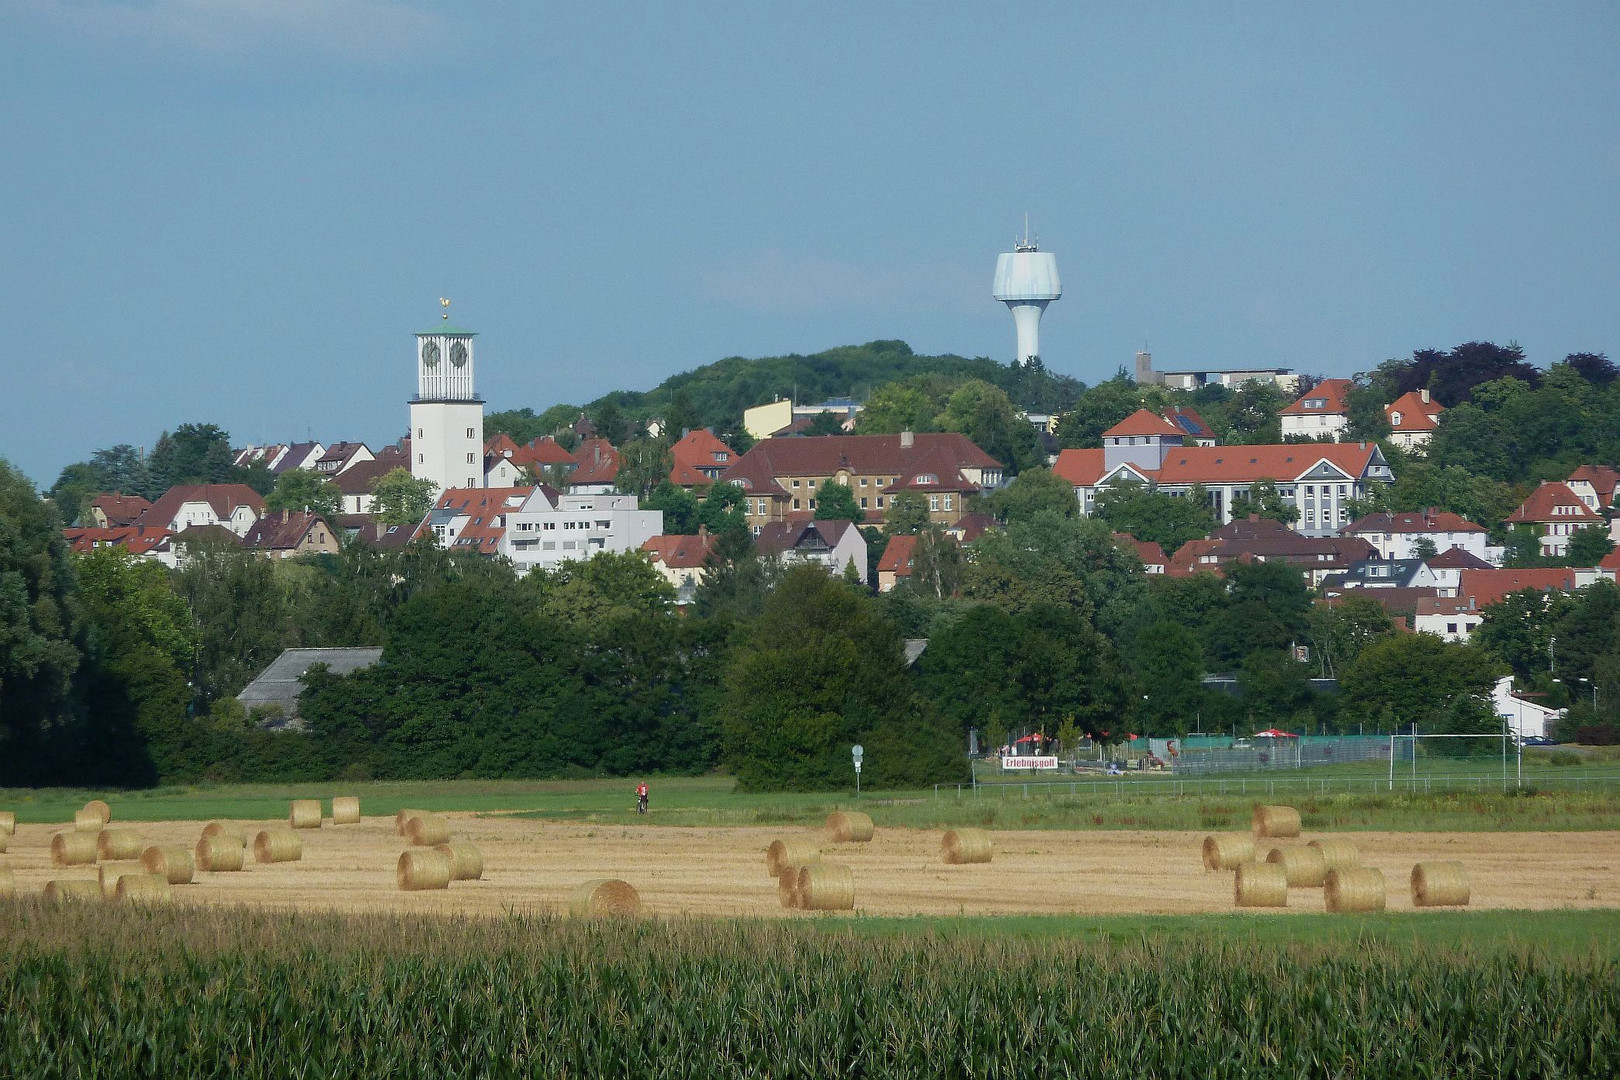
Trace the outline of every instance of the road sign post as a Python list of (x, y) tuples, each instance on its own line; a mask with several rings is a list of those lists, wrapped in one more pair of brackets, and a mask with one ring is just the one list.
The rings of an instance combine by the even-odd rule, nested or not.
[(860, 783), (864, 752), (863, 747), (859, 744), (852, 745), (852, 757), (856, 776), (857, 798), (860, 794)]

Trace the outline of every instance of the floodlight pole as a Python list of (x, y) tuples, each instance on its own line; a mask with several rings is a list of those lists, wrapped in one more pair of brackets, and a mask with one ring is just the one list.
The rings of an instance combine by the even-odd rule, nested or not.
[(1389, 784), (1389, 790), (1393, 792), (1393, 779), (1395, 763), (1396, 741), (1396, 735), (1392, 730), (1390, 749)]

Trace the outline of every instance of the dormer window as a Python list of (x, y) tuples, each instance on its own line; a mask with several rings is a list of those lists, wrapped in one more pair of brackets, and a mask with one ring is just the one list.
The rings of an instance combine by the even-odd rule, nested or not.
[(716, 451), (712, 453), (713, 460), (717, 462), (726, 462), (729, 458), (728, 452)]
[(1304, 405), (1306, 409), (1324, 409), (1326, 406), (1326, 399), (1320, 398), (1305, 399)]
[(915, 482), (919, 485), (926, 485), (937, 484), (939, 481), (937, 475), (929, 473), (924, 473), (917, 476)]
[(1390, 421), (1392, 426), (1396, 427), (1400, 426), (1402, 419), (1402, 415), (1399, 411), (1391, 412)]

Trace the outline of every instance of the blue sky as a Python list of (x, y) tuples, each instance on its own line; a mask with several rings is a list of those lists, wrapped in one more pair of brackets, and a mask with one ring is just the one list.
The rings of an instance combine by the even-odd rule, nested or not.
[(411, 331), (433, 322), (446, 295), (459, 323), (480, 331), (479, 385), (491, 408), (585, 400), (731, 355), (760, 356), (899, 337), (920, 351), (1012, 357), (1012, 319), (988, 294), (994, 261), (1029, 211), (1043, 248), (1057, 252), (1066, 291), (1042, 324), (1047, 365), (1094, 383), (1149, 344), (1159, 367), (1260, 363), (1344, 375), (1417, 348), (1516, 339), (1543, 366), (1572, 351), (1620, 352), (1620, 7), (1611, 3), (1083, 4), (431, 4), (384, 0), (0, 0), (0, 377), (0, 451), (44, 487), (63, 465), (119, 441), (150, 446), (162, 429), (206, 419), (245, 441), (399, 437), (414, 384)]

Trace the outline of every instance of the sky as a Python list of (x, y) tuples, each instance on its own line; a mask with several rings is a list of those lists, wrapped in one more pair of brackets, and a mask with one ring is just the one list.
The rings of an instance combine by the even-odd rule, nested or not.
[(447, 296), (456, 323), (478, 331), (477, 387), (493, 409), (585, 402), (615, 388), (640, 389), (723, 356), (767, 356), (898, 337), (920, 352), (1013, 358), (1012, 317), (989, 296), (994, 263), (1029, 218), (1042, 249), (1056, 252), (1065, 290), (1041, 325), (1045, 364), (1090, 383), (1109, 377), (1146, 344), (1160, 369), (1259, 365), (1344, 376), (1414, 350), (1475, 340), (1516, 341), (1542, 366), (1578, 350), (1620, 355), (1620, 12), (1613, 2), (1004, 4), (425, 3), (379, 0), (0, 0), (0, 454), (45, 488), (65, 465), (118, 442), (150, 447), (162, 431), (190, 421), (219, 423), (236, 442), (362, 439), (377, 447), (404, 434), (415, 375), (412, 332), (433, 324)]

